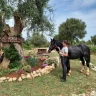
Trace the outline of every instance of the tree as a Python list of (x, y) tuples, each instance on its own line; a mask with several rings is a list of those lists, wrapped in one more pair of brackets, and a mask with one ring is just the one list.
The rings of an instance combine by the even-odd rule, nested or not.
[[(26, 27), (28, 30), (35, 31), (37, 30), (39, 32), (44, 32), (48, 31), (52, 32), (53, 28), (53, 24), (51, 16), (47, 16), (46, 12), (49, 12), (49, 14), (53, 12), (52, 8), (48, 5), (49, 0), (0, 0), (0, 38), (4, 36), (8, 36), (6, 37), (13, 36), (17, 36), (21, 37), (22, 30)], [(23, 51), (22, 44), (16, 43), (14, 43), (14, 45), (22, 59), (21, 60), (22, 65), (24, 65), (25, 61), (24, 63), (24, 58), (23, 58), (24, 56)], [(1, 65), (2, 66), (6, 68), (8, 68), (9, 64), (10, 64), (10, 60), (7, 58), (5, 56)], [(6, 20), (7, 19), (11, 19), (9, 18), (14, 18), (14, 25), (11, 29), (10, 26), (5, 22)], [(10, 48), (10, 43), (3, 43), (3, 47), (6, 48)]]
[(91, 35), (91, 40), (94, 45), (96, 45), (96, 35), (92, 36)]
[(54, 37), (54, 39), (59, 40), (59, 35), (57, 33)]
[(81, 39), (85, 36), (86, 32), (86, 29), (85, 31), (86, 26), (85, 22), (81, 21), (83, 20), (72, 18), (68, 19), (67, 19), (65, 23), (64, 21), (61, 25), (60, 23), (59, 30), (59, 39), (64, 40), (64, 39), (69, 40), (72, 44), (73, 42), (74, 41), (78, 41), (76, 40)]
[(32, 41), (31, 45), (32, 44), (36, 47), (43, 47), (41, 46), (46, 47), (48, 45), (48, 41), (46, 39), (43, 35), (38, 33), (34, 33), (31, 38), (31, 43)]

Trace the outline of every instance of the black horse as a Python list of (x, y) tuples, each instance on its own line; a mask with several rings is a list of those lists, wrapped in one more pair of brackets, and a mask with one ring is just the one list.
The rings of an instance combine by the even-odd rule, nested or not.
[[(76, 46), (69, 46), (68, 49), (69, 50), (68, 53), (69, 59), (76, 59), (80, 58), (80, 59), (82, 63), (82, 68), (81, 72), (85, 71), (84, 70), (85, 62), (86, 60), (87, 70), (87, 75), (89, 75), (89, 71), (90, 57), (90, 48), (88, 46), (81, 44), (80, 44)], [(63, 46), (62, 43), (63, 42), (58, 40), (52, 39), (51, 39), (50, 45), (48, 51), (49, 54), (52, 50), (56, 50), (58, 52), (59, 51), (57, 47), (57, 46), (60, 47), (61, 50)]]

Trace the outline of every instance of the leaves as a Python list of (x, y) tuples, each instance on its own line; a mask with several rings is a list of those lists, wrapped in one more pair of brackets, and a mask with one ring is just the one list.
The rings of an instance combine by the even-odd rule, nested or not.
[(66, 39), (72, 42), (78, 39), (81, 39), (85, 36), (86, 32), (85, 28), (86, 28), (85, 22), (84, 22), (81, 20), (73, 18), (69, 18), (71, 19), (67, 19), (65, 23), (64, 21), (59, 27), (59, 38), (62, 40)]
[(96, 35), (92, 36), (91, 35), (91, 40), (95, 46), (96, 44)]
[(0, 13), (2, 10), (3, 14), (1, 15), (4, 15), (4, 19), (9, 19), (9, 18), (14, 16), (11, 16), (15, 13), (13, 12), (18, 12), (22, 21), (25, 20), (26, 22), (26, 26), (24, 26), (28, 28), (26, 29), (30, 29), (32, 31), (37, 31), (37, 29), (39, 33), (40, 31), (44, 32), (49, 31), (52, 35), (52, 33), (54, 29), (51, 15), (48, 16), (47, 14), (50, 13), (48, 14), (52, 14), (53, 11), (51, 7), (50, 8), (48, 4), (49, 0), (1, 0), (0, 3)]

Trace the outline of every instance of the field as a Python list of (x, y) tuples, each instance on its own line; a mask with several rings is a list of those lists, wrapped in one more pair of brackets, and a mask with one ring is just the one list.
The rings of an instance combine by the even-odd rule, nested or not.
[[(54, 70), (49, 74), (44, 76), (38, 77), (34, 79), (30, 80), (24, 80), (21, 82), (4, 83), (0, 83), (0, 96), (71, 96), (72, 93), (78, 94), (83, 93), (87, 93), (91, 91), (93, 89), (95, 89), (96, 91), (96, 72), (95, 72), (91, 70), (89, 71), (91, 72), (90, 76), (87, 77), (85, 74), (86, 73), (80, 73), (81, 65), (79, 61), (77, 60), (73, 60), (72, 59), (71, 64), (72, 73), (70, 77), (67, 77), (67, 82), (61, 83), (59, 77), (60, 79), (61, 73), (62, 75), (62, 71), (61, 67), (59, 67)], [(95, 55), (91, 55), (91, 61), (95, 66), (96, 64), (96, 57)], [(50, 54), (52, 58), (53, 57), (58, 55), (56, 54), (58, 53), (54, 52)]]

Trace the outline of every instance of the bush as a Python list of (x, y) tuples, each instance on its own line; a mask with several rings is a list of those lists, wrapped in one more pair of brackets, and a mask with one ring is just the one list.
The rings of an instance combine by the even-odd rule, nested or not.
[(28, 57), (30, 58), (26, 58), (26, 60), (28, 64), (28, 65), (33, 66), (31, 67), (38, 66), (39, 65), (39, 61), (38, 58), (34, 57)]
[(96, 53), (96, 46), (95, 45), (91, 45), (90, 47), (89, 45), (91, 52), (92, 53)]
[(15, 62), (11, 62), (9, 65), (10, 70), (11, 69), (16, 68), (20, 68), (21, 66), (21, 62), (19, 61), (13, 61)]
[(5, 52), (5, 57), (9, 59), (10, 61), (9, 68), (11, 69), (16, 67), (20, 67), (21, 65), (21, 61), (20, 63), (21, 58), (18, 52), (15, 48), (13, 44), (14, 43), (11, 43), (9, 48), (3, 48), (4, 54)]
[(23, 43), (23, 48), (28, 49), (26, 50), (31, 50), (32, 47), (31, 46), (26, 44), (27, 43)]
[(31, 72), (31, 66), (29, 65), (25, 65), (27, 66), (23, 66), (22, 69), (26, 72)]
[(52, 65), (52, 64), (56, 65), (54, 66), (57, 67), (58, 61), (55, 59), (48, 59), (44, 61), (44, 64)]

